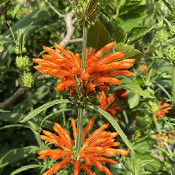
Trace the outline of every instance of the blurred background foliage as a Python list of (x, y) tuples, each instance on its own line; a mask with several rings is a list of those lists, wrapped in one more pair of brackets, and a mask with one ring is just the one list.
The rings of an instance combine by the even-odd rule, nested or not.
[[(120, 77), (122, 81), (121, 86), (111, 86), (108, 93), (113, 93), (122, 88), (127, 90), (128, 99), (124, 100), (119, 99), (122, 106), (123, 112), (117, 114), (121, 128), (128, 137), (136, 153), (135, 158), (117, 156), (116, 161), (124, 160), (117, 165), (111, 165), (108, 167), (114, 175), (131, 174), (146, 175), (144, 174), (166, 175), (175, 173), (174, 160), (164, 153), (164, 149), (155, 147), (157, 144), (154, 135), (157, 134), (156, 128), (152, 120), (152, 115), (147, 112), (145, 106), (150, 101), (163, 101), (172, 104), (172, 109), (163, 119), (158, 121), (159, 126), (163, 132), (170, 133), (173, 135), (171, 142), (171, 149), (173, 152), (175, 136), (171, 133), (174, 128), (174, 110), (172, 93), (172, 69), (174, 62), (172, 63), (173, 48), (170, 54), (170, 46), (174, 47), (175, 41), (175, 4), (174, 0), (101, 0), (99, 6), (96, 20), (89, 25), (88, 38), (88, 47), (93, 47), (99, 49), (108, 43), (115, 40), (117, 43), (114, 49), (116, 51), (124, 50), (125, 58), (135, 58), (136, 62), (131, 70), (134, 74), (133, 78)], [(0, 126), (0, 174), (30, 174), (37, 175), (45, 171), (50, 165), (48, 161), (42, 162), (37, 159), (37, 151), (46, 146), (41, 144), (38, 136), (42, 129), (52, 130), (53, 123), (57, 122), (70, 132), (72, 130), (70, 121), (72, 117), (77, 118), (77, 114), (75, 106), (71, 104), (58, 104), (38, 114), (34, 120), (29, 120), (24, 123), (19, 123), (30, 111), (46, 103), (55, 99), (64, 99), (70, 97), (67, 92), (55, 91), (57, 80), (50, 77), (37, 79), (41, 74), (32, 67), (32, 58), (39, 58), (43, 52), (43, 46), (53, 47), (54, 42), (61, 43), (68, 32), (65, 19), (58, 16), (48, 5), (47, 1), (33, 0), (14, 0), (16, 1), (1, 0), (0, 5)], [(64, 46), (75, 53), (81, 53), (82, 45), (82, 27), (74, 14), (71, 20), (75, 20), (73, 33), (70, 39), (79, 39), (79, 42), (69, 42)], [(58, 11), (62, 14), (72, 13), (71, 1), (50, 0), (49, 3)], [(92, 131), (108, 121), (93, 111), (87, 109), (86, 116), (84, 120), (85, 125), (92, 116), (96, 119)], [(16, 58), (21, 56), (26, 58), (27, 65), (24, 69), (20, 69)], [(69, 174), (68, 169), (64, 169), (56, 174)], [(17, 50), (22, 41), (24, 50), (18, 53)], [(102, 175), (104, 174), (94, 169), (95, 175)], [(146, 71), (141, 70), (142, 63), (146, 65)], [(120, 137), (118, 137), (123, 149), (125, 145)], [(9, 104), (5, 103), (12, 97), (14, 98)], [(99, 105), (98, 100), (94, 100), (95, 105)], [(111, 126), (110, 130), (115, 131)]]

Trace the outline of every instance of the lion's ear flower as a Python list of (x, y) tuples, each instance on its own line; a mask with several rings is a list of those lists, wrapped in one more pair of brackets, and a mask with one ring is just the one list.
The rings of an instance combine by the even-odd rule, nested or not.
[[(95, 166), (98, 170), (103, 172), (107, 175), (113, 175), (110, 171), (103, 163), (109, 163), (113, 165), (117, 164), (118, 162), (108, 158), (118, 155), (116, 154), (127, 155), (129, 152), (122, 149), (118, 149), (112, 148), (117, 146), (121, 143), (115, 141), (115, 137), (119, 134), (116, 132), (112, 133), (103, 131), (110, 125), (108, 124), (103, 124), (100, 128), (96, 130), (85, 140), (85, 138), (93, 123), (95, 119), (91, 119), (82, 132), (82, 147), (77, 156), (74, 152), (73, 142), (68, 132), (61, 127), (57, 122), (53, 128), (58, 135), (57, 136), (48, 131), (43, 130), (44, 135), (40, 135), (41, 139), (49, 142), (54, 144), (58, 148), (50, 150), (48, 149), (38, 151), (39, 159), (43, 159), (48, 156), (49, 156), (51, 160), (57, 160), (61, 158), (63, 159), (56, 163), (47, 171), (42, 175), (48, 175), (55, 174), (64, 167), (69, 164), (75, 164), (73, 169), (74, 175), (79, 175), (81, 168), (89, 175), (94, 175), (94, 174), (89, 167), (91, 165)], [(71, 120), (73, 130), (73, 134), (75, 141), (77, 133), (76, 123), (74, 119)]]
[(87, 91), (92, 91), (96, 90), (95, 88), (99, 89), (103, 89), (102, 87), (106, 88), (106, 84), (114, 85), (115, 84), (117, 85), (121, 83), (115, 76), (121, 75), (128, 76), (132, 75), (133, 73), (123, 69), (127, 69), (133, 66), (134, 59), (125, 59), (121, 60), (124, 55), (122, 51), (116, 52), (102, 56), (105, 52), (113, 48), (116, 43), (115, 41), (106, 45), (98, 51), (96, 53), (96, 49), (92, 49), (92, 53), (89, 53), (89, 48), (86, 49), (86, 54), (85, 67), (83, 71), (81, 68), (81, 61), (78, 53), (74, 54), (69, 50), (64, 49), (64, 48), (56, 43), (54, 44), (55, 48), (61, 52), (62, 54), (59, 53), (53, 49), (45, 46), (43, 48), (48, 54), (42, 55), (43, 59), (35, 58), (32, 60), (39, 65), (33, 67), (38, 70), (44, 74), (52, 75), (57, 78), (59, 78), (59, 82), (57, 85), (56, 90), (69, 90), (73, 89), (77, 90), (78, 86), (87, 89)]
[(109, 95), (107, 98), (105, 92), (103, 91), (101, 91), (97, 97), (98, 100), (100, 104), (98, 107), (99, 107), (107, 112), (116, 119), (117, 122), (118, 120), (115, 116), (117, 112), (117, 111), (122, 112), (122, 108), (120, 106), (119, 108), (119, 103), (115, 101), (116, 99), (114, 95), (115, 94), (109, 94)]

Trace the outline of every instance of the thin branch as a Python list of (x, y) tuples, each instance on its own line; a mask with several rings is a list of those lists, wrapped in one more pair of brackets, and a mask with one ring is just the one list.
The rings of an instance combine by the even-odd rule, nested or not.
[(75, 38), (77, 39), (73, 39), (69, 40), (69, 45), (70, 43), (83, 42), (83, 38)]
[(49, 6), (60, 18), (64, 18), (66, 16), (62, 14), (55, 9), (48, 1), (49, 0), (45, 0), (45, 1)]

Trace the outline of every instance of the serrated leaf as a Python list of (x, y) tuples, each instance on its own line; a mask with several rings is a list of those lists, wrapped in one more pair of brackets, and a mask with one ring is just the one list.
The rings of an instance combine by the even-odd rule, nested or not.
[(124, 14), (118, 17), (118, 19), (122, 28), (126, 31), (124, 32), (128, 32), (131, 31), (132, 28), (137, 27), (139, 23), (141, 23), (143, 19), (147, 16), (147, 14), (141, 13), (126, 13), (128, 14)]
[(50, 107), (60, 103), (70, 103), (70, 101), (66, 99), (58, 99), (60, 100), (55, 100), (47, 103), (41, 106), (30, 113), (22, 120), (20, 122), (22, 123), (27, 121), (39, 114), (41, 112)]
[(145, 35), (149, 32), (155, 27), (151, 26), (148, 26), (150, 27), (139, 27), (132, 29), (131, 34), (128, 39), (129, 40), (128, 44), (131, 44), (139, 39)]
[(132, 109), (136, 107), (139, 103), (140, 99), (140, 96), (137, 94), (131, 93), (131, 92), (127, 94), (128, 98), (128, 102), (130, 109)]
[(120, 86), (127, 90), (139, 95), (144, 97), (147, 98), (153, 98), (149, 92), (145, 90), (141, 90), (143, 89), (136, 83), (129, 78), (124, 76), (119, 76), (117, 77), (121, 82)]
[(114, 48), (115, 48), (115, 51), (124, 51), (122, 52), (126, 55), (122, 58), (126, 59), (127, 58), (133, 58), (137, 60), (135, 62), (139, 61), (141, 59), (141, 55), (142, 56), (140, 51), (136, 49), (134, 49), (131, 45), (120, 43), (118, 44), (116, 44)]
[(92, 104), (88, 104), (87, 107), (91, 108), (89, 109), (93, 109), (95, 110), (104, 116), (111, 124), (119, 134), (126, 145), (127, 145), (131, 152), (134, 152), (132, 147), (127, 137), (122, 130), (119, 125), (113, 117), (107, 112), (97, 106), (96, 106)]
[(44, 165), (33, 164), (31, 165), (29, 165), (23, 166), (17, 169), (10, 173), (10, 175), (14, 175), (27, 170), (37, 168), (42, 168), (43, 166)]
[(124, 31), (124, 29), (120, 26), (119, 22), (111, 17), (105, 16), (105, 15), (101, 13), (101, 16), (100, 14), (99, 18), (102, 22), (104, 26), (108, 31), (110, 35), (113, 39), (114, 40), (118, 43), (126, 41), (125, 40), (127, 35)]
[(109, 33), (104, 26), (101, 21), (98, 21), (93, 27), (92, 25), (88, 31), (87, 43), (88, 47), (92, 47), (97, 49), (98, 50), (100, 49), (107, 44), (111, 42), (112, 42), (112, 40)]
[(3, 153), (4, 154), (0, 156), (0, 168), (8, 165), (17, 161), (21, 159), (23, 159), (33, 154), (38, 153), (36, 152), (40, 150), (40, 148), (39, 147), (33, 146), (27, 146), (29, 147), (24, 147), (20, 148), (12, 149), (10, 151)]

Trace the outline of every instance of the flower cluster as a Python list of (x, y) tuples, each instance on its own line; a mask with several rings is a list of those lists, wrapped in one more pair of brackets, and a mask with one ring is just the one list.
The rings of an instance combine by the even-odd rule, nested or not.
[[(102, 131), (107, 128), (109, 124), (103, 124), (100, 128), (96, 130), (85, 140), (85, 138), (89, 131), (95, 119), (91, 119), (82, 132), (82, 147), (78, 155), (74, 153), (73, 141), (70, 136), (68, 132), (61, 127), (57, 122), (53, 128), (59, 136), (57, 136), (48, 131), (42, 131), (46, 135), (41, 135), (41, 139), (55, 144), (60, 149), (51, 149), (53, 150), (46, 149), (38, 152), (39, 156), (40, 154), (39, 159), (43, 159), (48, 156), (50, 156), (50, 159), (55, 160), (64, 157), (62, 161), (56, 163), (47, 171), (42, 175), (47, 175), (56, 174), (59, 170), (65, 166), (70, 163), (74, 164), (73, 170), (75, 175), (80, 174), (81, 167), (88, 175), (95, 175), (88, 166), (91, 165), (95, 166), (98, 170), (103, 172), (107, 175), (112, 175), (108, 168), (100, 162), (110, 163), (114, 165), (118, 163), (118, 162), (104, 156), (115, 156), (118, 154), (125, 155), (129, 152), (122, 149), (115, 149), (110, 147), (115, 147), (119, 145), (119, 142), (115, 142), (115, 137), (119, 134), (115, 131), (114, 133)], [(73, 135), (76, 142), (77, 132), (76, 124), (74, 119), (71, 120), (73, 131)]]
[[(169, 133), (167, 138), (166, 133), (162, 133), (162, 136), (168, 141), (166, 142), (170, 142), (172, 139), (172, 135), (170, 134)], [(157, 139), (157, 142), (160, 147), (163, 147), (164, 145), (164, 141), (161, 139)], [(161, 138), (161, 135), (159, 134), (154, 135), (159, 138)]]
[(171, 107), (170, 106), (168, 103), (163, 103), (162, 105), (162, 101), (159, 101), (159, 111), (158, 111), (155, 113), (154, 114), (158, 120), (162, 117), (167, 113), (168, 113), (169, 110), (173, 108)]
[(116, 99), (114, 95), (115, 94), (109, 94), (109, 95), (107, 99), (106, 95), (104, 91), (101, 91), (97, 97), (100, 104), (98, 107), (99, 107), (107, 112), (116, 119), (117, 122), (118, 120), (115, 116), (115, 114), (118, 112), (116, 111), (122, 112), (122, 108), (119, 107), (119, 103), (115, 101)]
[[(113, 47), (116, 43), (115, 41), (104, 46), (103, 48), (96, 52), (96, 49), (93, 49), (89, 55), (89, 48), (86, 49), (86, 56), (85, 67), (83, 71), (81, 68), (81, 62), (78, 52), (74, 55), (70, 50), (66, 50), (61, 46), (56, 43), (54, 45), (56, 49), (63, 53), (62, 55), (53, 49), (44, 46), (44, 50), (50, 54), (48, 55), (42, 55), (43, 59), (36, 58), (32, 60), (40, 65), (34, 66), (35, 69), (40, 70), (43, 74), (47, 74), (52, 75), (57, 78), (59, 78), (59, 82), (57, 85), (56, 90), (79, 90), (77, 89), (85, 90), (86, 93), (91, 92), (97, 89), (103, 90), (107, 89), (106, 84), (117, 85), (121, 83), (115, 76), (122, 75), (129, 76), (133, 74), (132, 72), (122, 69), (126, 69), (132, 67), (135, 59), (125, 59), (121, 60), (124, 55), (122, 51), (111, 53), (101, 57), (104, 53)], [(120, 61), (115, 60), (120, 59)]]

